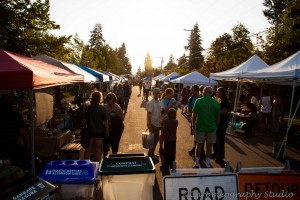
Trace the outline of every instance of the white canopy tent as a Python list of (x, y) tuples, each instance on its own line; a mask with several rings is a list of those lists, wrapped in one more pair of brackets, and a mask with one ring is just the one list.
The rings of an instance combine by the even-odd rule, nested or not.
[(173, 78), (178, 77), (181, 75), (176, 72), (173, 72), (159, 79), (159, 81), (167, 81), (167, 82), (171, 80)]
[(243, 74), (243, 78), (246, 79), (253, 81), (268, 83), (284, 85), (294, 85), (294, 81), (296, 85), (300, 85), (300, 51), (298, 51), (298, 52), (283, 60), (277, 63), (270, 66), (271, 67), (261, 69), (256, 71), (250, 71), (246, 72)]
[(264, 62), (260, 57), (255, 54), (250, 58), (244, 62), (237, 66), (225, 71), (216, 73), (211, 73), (209, 77), (215, 80), (231, 81), (235, 81), (237, 82), (237, 86), (235, 98), (234, 107), (234, 111), (236, 111), (237, 105), (239, 101), (241, 87), (242, 83), (240, 82), (253, 81), (248, 79), (244, 78), (244, 74), (247, 72), (256, 72), (254, 71), (265, 69), (269, 67), (269, 65)]
[(40, 55), (34, 57), (34, 58), (42, 61), (56, 66), (64, 69), (74, 73), (80, 74), (84, 76), (84, 81), (85, 83), (94, 82), (99, 82), (99, 78), (98, 78), (87, 72), (83, 70), (74, 64), (69, 63), (59, 60), (56, 59), (46, 55), (42, 54)]
[(294, 113), (293, 118), (292, 116), (291, 118), (293, 105), (295, 89), (296, 86), (300, 85), (300, 51), (299, 50), (298, 52), (283, 60), (270, 66), (269, 68), (258, 70), (254, 72), (248, 72), (242, 75), (245, 78), (253, 81), (272, 84), (287, 85), (292, 85), (293, 89), (292, 88), (292, 93), (289, 113), (288, 120), (288, 126), (286, 134), (277, 156), (277, 158), (284, 144), (287, 142), (288, 133), (292, 124), (292, 121), (299, 106), (300, 100), (299, 98), (298, 103), (298, 104)]
[(218, 84), (217, 82), (207, 77), (196, 71), (190, 73), (172, 80), (169, 82), (175, 83), (190, 84), (207, 85), (213, 86), (217, 86)]
[(216, 73), (211, 73), (209, 77), (215, 80), (216, 80), (237, 81), (241, 79), (244, 79), (243, 74), (247, 72), (260, 70), (269, 67), (269, 65), (264, 62), (259, 56), (255, 55), (254, 55), (246, 61), (235, 67), (225, 71)]

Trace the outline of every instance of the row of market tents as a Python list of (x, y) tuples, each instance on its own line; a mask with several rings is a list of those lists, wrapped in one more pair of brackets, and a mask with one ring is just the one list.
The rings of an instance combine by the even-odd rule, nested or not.
[(189, 74), (182, 76), (176, 73), (172, 73), (167, 76), (160, 75), (153, 78), (154, 80), (165, 81), (176, 83), (191, 84), (198, 84), (215, 86), (217, 80), (228, 81), (233, 81), (237, 82), (237, 86), (235, 102), (235, 107), (236, 107), (238, 100), (240, 90), (243, 82), (255, 82), (267, 84), (288, 85), (292, 86), (291, 100), (288, 118), (288, 125), (286, 133), (277, 156), (277, 158), (282, 148), (284, 148), (287, 141), (289, 131), (291, 127), (292, 122), (299, 107), (300, 101), (299, 98), (298, 103), (293, 113), (293, 105), (295, 94), (295, 89), (300, 83), (300, 50), (292, 55), (285, 59), (281, 61), (270, 66), (265, 63), (258, 55), (254, 55), (246, 61), (237, 66), (225, 71), (216, 73), (211, 73), (209, 78), (204, 76), (197, 72), (193, 72)]
[(61, 85), (76, 83), (106, 82), (113, 81), (121, 81), (122, 78), (116, 75), (109, 72), (100, 72), (87, 67), (76, 64), (64, 62), (48, 56), (46, 55), (39, 55), (33, 58), (28, 57), (10, 52), (2, 50), (0, 50), (0, 89), (37, 89)]
[(196, 71), (190, 73), (182, 76), (176, 72), (173, 72), (167, 75), (161, 74), (153, 78), (149, 77), (145, 77), (144, 80), (155, 80), (166, 82), (178, 83), (189, 84), (197, 84), (210, 85), (215, 86), (218, 80), (227, 81), (257, 82), (274, 84), (283, 85), (299, 85), (300, 81), (299, 79), (300, 75), (300, 50), (298, 52), (283, 60), (277, 63), (270, 66), (263, 61), (258, 55), (254, 55), (246, 61), (237, 66), (225, 71), (216, 73), (211, 73), (209, 78)]
[(34, 92), (37, 93), (42, 90), (56, 86), (78, 83), (92, 83), (121, 81), (121, 77), (118, 76), (109, 72), (100, 72), (87, 67), (61, 61), (45, 55), (40, 55), (34, 58), (21, 55), (0, 49), (0, 90), (25, 90), (29, 91), (29, 100), (30, 106), (29, 110), (30, 114), (30, 136), (31, 152), (32, 174), (35, 174), (34, 142), (34, 132), (35, 128), (33, 111), (34, 109)]

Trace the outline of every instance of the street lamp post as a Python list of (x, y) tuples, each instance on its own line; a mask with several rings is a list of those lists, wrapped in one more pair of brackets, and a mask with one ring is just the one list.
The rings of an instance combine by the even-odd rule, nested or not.
[(191, 47), (192, 33), (193, 30), (185, 29), (183, 30), (186, 31), (190, 31), (191, 33), (189, 43), (189, 67), (191, 70)]

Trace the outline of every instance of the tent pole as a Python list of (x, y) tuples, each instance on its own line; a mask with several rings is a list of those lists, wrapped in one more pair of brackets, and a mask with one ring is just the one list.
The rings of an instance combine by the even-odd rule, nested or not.
[(295, 110), (292, 118), (291, 118), (293, 103), (294, 95), (296, 84), (296, 78), (293, 82), (292, 96), (291, 99), (289, 114), (288, 119), (288, 125), (286, 133), (283, 141), (280, 146), (280, 148), (276, 156), (276, 160), (279, 156), (279, 152), (280, 153), (282, 149), (284, 144), (287, 142), (288, 138), (288, 134), (292, 124), (292, 122), (298, 109), (300, 102), (300, 98), (297, 105), (297, 106)]
[(30, 130), (31, 146), (31, 172), (34, 177), (35, 175), (35, 165), (34, 148), (34, 124), (33, 107), (33, 90), (31, 90), (29, 91), (30, 103)]
[(235, 97), (234, 108), (233, 110), (234, 112), (232, 119), (232, 125), (235, 121), (235, 117), (236, 117), (235, 113), (237, 109), (238, 101), (238, 94), (240, 89), (240, 85), (241, 85), (240, 81), (238, 78), (237, 84)]
[(238, 93), (237, 100), (237, 106), (238, 108), (238, 103), (240, 100), (240, 96), (241, 92), (242, 82), (240, 82)]
[(236, 91), (234, 105), (234, 113), (236, 111), (237, 103), (237, 98), (239, 87), (239, 83), (240, 85), (239, 81), (239, 79), (237, 82)]
[(288, 139), (288, 134), (292, 124), (293, 119), (294, 119), (296, 114), (299, 107), (300, 102), (300, 98), (297, 105), (297, 106), (292, 117), (290, 121), (291, 121), (288, 126), (283, 142), (281, 143), (280, 148), (276, 156), (276, 160), (278, 158), (280, 153), (282, 149), (283, 147), (284, 149), (284, 143), (285, 145)]
[(290, 122), (291, 125), (291, 117), (293, 104), (294, 94), (295, 90), (296, 80), (294, 80), (293, 83), (292, 95), (291, 100), (289, 113), (288, 120), (288, 127)]

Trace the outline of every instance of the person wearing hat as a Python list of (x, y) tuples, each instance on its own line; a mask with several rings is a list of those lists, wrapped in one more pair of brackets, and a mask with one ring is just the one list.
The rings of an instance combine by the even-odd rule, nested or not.
[(206, 168), (210, 168), (211, 153), (213, 144), (216, 143), (216, 132), (220, 119), (220, 105), (218, 101), (211, 97), (213, 93), (212, 87), (206, 86), (203, 91), (203, 97), (196, 100), (195, 104), (192, 111), (192, 130), (194, 130), (194, 139), (197, 143), (195, 159), (195, 164), (192, 168), (199, 168), (199, 164), (201, 151), (205, 141), (206, 143)]

